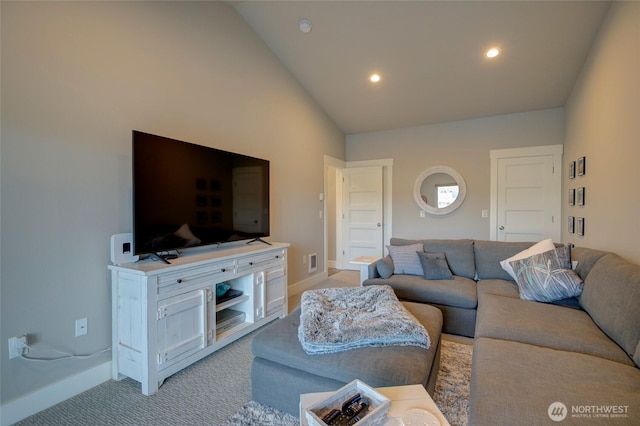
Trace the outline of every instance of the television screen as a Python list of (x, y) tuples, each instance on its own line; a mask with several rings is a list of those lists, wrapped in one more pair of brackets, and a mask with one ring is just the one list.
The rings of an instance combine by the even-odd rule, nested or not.
[(159, 253), (192, 247), (259, 238), (269, 236), (269, 161), (133, 130), (133, 238), (135, 254)]

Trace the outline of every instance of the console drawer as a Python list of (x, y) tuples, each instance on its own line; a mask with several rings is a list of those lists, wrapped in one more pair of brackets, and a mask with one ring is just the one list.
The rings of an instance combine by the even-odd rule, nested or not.
[(163, 274), (158, 277), (158, 294), (164, 293), (178, 289), (185, 288), (189, 286), (198, 284), (204, 281), (212, 281), (215, 283), (223, 281), (228, 276), (235, 273), (235, 262), (232, 260), (218, 264), (214, 267), (206, 266), (168, 274)]
[(254, 270), (260, 270), (266, 267), (276, 266), (285, 262), (284, 250), (278, 250), (270, 253), (238, 259), (237, 264), (238, 272), (246, 272)]

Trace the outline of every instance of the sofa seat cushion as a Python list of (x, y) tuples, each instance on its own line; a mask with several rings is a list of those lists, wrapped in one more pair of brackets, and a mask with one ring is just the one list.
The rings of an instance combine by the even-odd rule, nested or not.
[(393, 275), (388, 279), (373, 279), (365, 280), (363, 285), (390, 285), (399, 299), (425, 303), (430, 303), (472, 309), (477, 308), (477, 295), (476, 282), (468, 278), (455, 275), (452, 280), (427, 280), (422, 277), (409, 275)]
[(377, 348), (359, 348), (337, 353), (313, 355), (306, 354), (298, 339), (298, 329), (300, 322), (300, 308), (286, 317), (266, 326), (252, 341), (252, 351), (255, 356), (266, 360), (321, 377), (347, 383), (358, 378), (372, 387), (425, 383), (429, 377), (431, 369), (440, 341), (442, 325), (442, 314), (438, 309), (427, 305), (403, 302), (404, 306), (424, 325), (430, 337), (431, 345), (429, 349), (412, 346), (396, 346)]
[(554, 305), (493, 295), (484, 294), (481, 298), (477, 314), (476, 331), (476, 337), (487, 337), (508, 340), (560, 350), (578, 352), (603, 358), (629, 365), (634, 365), (631, 359), (621, 348), (599, 329), (586, 312), (576, 309), (571, 309)]
[(519, 299), (519, 292), (517, 284), (513, 281), (500, 279), (484, 279), (477, 282), (478, 299), (480, 300), (484, 294), (490, 294)]
[[(530, 425), (555, 424), (548, 415), (549, 406), (555, 402), (562, 402), (568, 409), (567, 418), (561, 424), (594, 424), (618, 425), (637, 424), (640, 401), (640, 369), (594, 356), (572, 352), (568, 352), (503, 340), (497, 340), (483, 337), (475, 340), (473, 352), (469, 425)], [(577, 407), (598, 406), (628, 406), (628, 418), (610, 418), (601, 417), (585, 418), (571, 418), (573, 406)]]
[[(516, 282), (498, 279), (485, 279), (477, 282), (479, 304), (481, 302), (482, 296), (485, 294), (499, 295), (504, 297), (519, 298), (519, 292)], [(568, 307), (581, 309), (579, 301), (577, 297), (572, 297), (551, 302), (550, 304)]]

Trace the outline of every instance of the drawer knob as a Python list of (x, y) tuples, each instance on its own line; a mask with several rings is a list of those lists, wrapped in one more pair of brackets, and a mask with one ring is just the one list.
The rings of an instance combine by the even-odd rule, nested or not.
[(184, 281), (182, 279), (178, 279), (177, 282), (177, 283), (181, 283)]
[(253, 265), (253, 262), (249, 262), (249, 265)]
[(222, 267), (221, 272), (226, 272), (226, 270), (227, 269), (223, 268)]

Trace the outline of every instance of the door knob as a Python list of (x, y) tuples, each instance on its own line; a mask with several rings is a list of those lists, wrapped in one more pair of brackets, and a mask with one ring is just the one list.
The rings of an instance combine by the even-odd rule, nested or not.
[(500, 226), (499, 229), (500, 230), (504, 230), (505, 229), (504, 226)]

